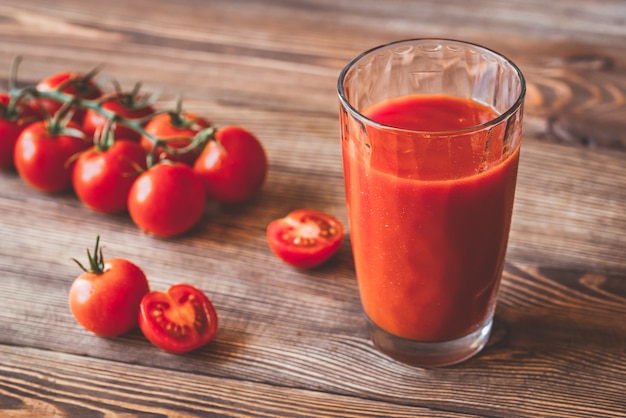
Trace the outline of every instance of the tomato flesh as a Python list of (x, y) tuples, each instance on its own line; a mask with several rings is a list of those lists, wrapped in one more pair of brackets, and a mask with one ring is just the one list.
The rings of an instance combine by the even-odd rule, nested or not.
[(344, 228), (342, 223), (336, 218), (328, 214), (308, 209), (298, 209), (290, 213), (285, 217), (272, 221), (267, 228), (267, 237), (270, 248), (277, 256), (287, 264), (299, 268), (312, 268), (322, 264), (335, 254), (340, 246), (344, 236)]
[(211, 301), (202, 291), (188, 284), (178, 284), (170, 287), (166, 292), (154, 291), (147, 294), (141, 301), (139, 316), (139, 324), (142, 331), (148, 340), (164, 351), (177, 354), (191, 351), (203, 346), (212, 340), (217, 333), (218, 319), (216, 311)]

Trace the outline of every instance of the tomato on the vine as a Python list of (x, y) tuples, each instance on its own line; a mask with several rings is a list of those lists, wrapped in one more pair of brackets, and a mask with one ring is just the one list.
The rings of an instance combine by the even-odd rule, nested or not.
[(27, 103), (22, 99), (12, 102), (11, 96), (7, 93), (0, 93), (0, 170), (6, 170), (14, 167), (14, 150), (17, 139), (21, 132), (30, 124), (39, 119), (38, 113)]
[(44, 192), (59, 192), (71, 188), (71, 171), (74, 163), (73, 159), (80, 153), (92, 145), (93, 141), (86, 139), (79, 126), (70, 121), (67, 125), (62, 126), (55, 119), (35, 122), (31, 124), (22, 131), (16, 142), (14, 150), (14, 161), (17, 172), (31, 186)]
[(261, 188), (266, 178), (268, 167), (268, 162), (266, 154), (262, 145), (258, 138), (250, 132), (240, 127), (234, 126), (228, 126), (217, 130), (214, 140), (209, 140), (204, 149), (194, 164), (194, 169), (200, 176), (204, 182), (208, 197), (222, 203), (240, 203), (251, 199)]
[(118, 139), (114, 141), (99, 141), (90, 149), (80, 154), (75, 163), (72, 175), (72, 184), (77, 195), (83, 204), (96, 211), (106, 213), (124, 212), (127, 208), (128, 195), (132, 185), (136, 179), (146, 168), (146, 152), (139, 143), (123, 139)]
[(188, 352), (199, 348), (210, 342), (216, 335), (218, 328), (218, 317), (215, 309), (209, 298), (200, 290), (188, 284), (177, 284), (172, 286), (165, 292), (153, 291), (144, 296), (140, 304), (139, 319), (139, 326), (146, 338), (159, 348), (167, 352), (178, 354)]
[(90, 266), (88, 270), (77, 261), (84, 272), (75, 279), (70, 288), (69, 295), (69, 307), (77, 322), (87, 330), (104, 337), (111, 337), (120, 335), (137, 326), (139, 306), (142, 299), (150, 290), (148, 281), (144, 273), (138, 266), (127, 260), (121, 258), (103, 259), (102, 251), (99, 247), (99, 238), (98, 236), (93, 254), (87, 251)]
[(128, 210), (131, 218), (140, 229), (151, 234), (164, 237), (181, 234), (192, 228), (202, 217), (206, 204), (206, 196), (202, 182), (192, 168), (183, 163), (177, 162), (164, 161), (153, 166), (139, 176), (132, 186), (128, 196)]
[[(125, 119), (132, 120), (139, 120), (147, 117), (155, 113), (155, 109), (149, 102), (148, 98), (139, 95), (138, 88), (130, 92), (117, 92), (107, 96), (102, 99), (100, 108), (113, 113)], [(93, 136), (104, 129), (110, 119), (107, 116), (94, 109), (87, 109), (83, 123), (83, 128), (88, 135)], [(114, 133), (116, 138), (123, 138), (139, 142), (141, 135), (135, 130), (120, 123), (116, 123)]]
[[(93, 78), (95, 71), (85, 74), (72, 71), (66, 71), (51, 75), (43, 79), (37, 84), (36, 89), (41, 92), (48, 92), (56, 90), (60, 88), (62, 92), (81, 99), (94, 100), (102, 97), (102, 91), (94, 81)], [(34, 101), (41, 107), (52, 117), (63, 105), (63, 103), (54, 99), (41, 97)], [(78, 107), (71, 107), (74, 113), (73, 120), (78, 123), (81, 123), (85, 114), (85, 109)]]
[(272, 221), (267, 228), (267, 238), (269, 246), (274, 253), (285, 263), (298, 268), (311, 268), (321, 265), (337, 252), (344, 238), (344, 228), (342, 223), (332, 215), (308, 209), (299, 209), (291, 212), (285, 217)]
[[(195, 135), (201, 130), (211, 126), (211, 122), (205, 118), (199, 117), (192, 113), (180, 111), (181, 112), (169, 112), (157, 115), (148, 122), (144, 128), (147, 133), (151, 135), (167, 142), (167, 146), (176, 149), (184, 148), (190, 145)], [(167, 152), (163, 147), (159, 147), (156, 152), (156, 156), (158, 160), (168, 159), (172, 161), (179, 161), (192, 166), (203, 148), (199, 147), (195, 148), (189, 152), (177, 154)], [(155, 145), (150, 138), (142, 135), (141, 143), (149, 154), (153, 149)]]

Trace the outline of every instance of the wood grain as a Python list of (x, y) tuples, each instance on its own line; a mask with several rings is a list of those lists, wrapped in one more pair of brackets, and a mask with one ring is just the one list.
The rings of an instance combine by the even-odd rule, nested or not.
[[(0, 70), (0, 85), (6, 86), (11, 58), (22, 54), (19, 85), (31, 85), (50, 73), (69, 69), (88, 70), (104, 62), (103, 75), (130, 87), (140, 80), (147, 91), (160, 91), (159, 107), (166, 108), (182, 93), (187, 109), (205, 115), (220, 125), (239, 124), (255, 132), (262, 140), (270, 159), (270, 172), (262, 193), (251, 204), (208, 208), (202, 223), (184, 236), (161, 240), (139, 232), (126, 215), (104, 216), (84, 208), (73, 194), (47, 195), (30, 189), (14, 172), (0, 172), (0, 289), (6, 300), (0, 304), (0, 415), (8, 417), (174, 416), (499, 417), (622, 417), (626, 415), (626, 189), (626, 25), (626, 3), (618, 1), (450, 1), (246, 0), (186, 1), (138, 0), (29, 2), (5, 0), (0, 4)], [(524, 137), (513, 224), (493, 336), (487, 348), (477, 357), (456, 367), (431, 370), (408, 367), (385, 358), (370, 346), (360, 306), (348, 236), (332, 262), (313, 271), (299, 271), (283, 265), (267, 248), (264, 229), (270, 221), (300, 206), (331, 212), (346, 222), (335, 86), (338, 73), (350, 58), (370, 47), (399, 38), (440, 36), (475, 41), (506, 54), (522, 68), (528, 84)], [(196, 352), (177, 357), (158, 351), (137, 330), (116, 339), (97, 338), (81, 329), (67, 308), (67, 291), (78, 271), (71, 258), (82, 257), (100, 233), (106, 257), (125, 256), (144, 268), (153, 289), (163, 290), (175, 282), (188, 282), (202, 288), (217, 305), (221, 325), (216, 341)]]
[[(45, 352), (29, 349), (19, 351), (9, 348), (1, 350), (4, 358), (2, 370), (5, 377), (0, 383), (0, 400), (5, 407), (2, 415), (10, 418), (40, 416), (70, 417), (77, 416), (165, 416), (172, 417), (217, 416), (242, 417), (250, 416), (269, 417), (280, 415), (311, 417), (323, 415), (333, 415), (347, 417), (374, 417), (386, 413), (386, 403), (351, 397), (322, 394), (314, 390), (284, 388), (271, 385), (255, 384), (235, 379), (218, 379), (196, 374), (184, 373), (173, 370), (161, 370), (158, 376), (150, 368), (92, 359), (76, 363), (75, 358), (64, 355), (51, 356)], [(471, 417), (472, 414), (442, 412), (421, 407), (398, 406), (394, 412), (394, 417), (409, 417), (424, 414), (435, 417)]]

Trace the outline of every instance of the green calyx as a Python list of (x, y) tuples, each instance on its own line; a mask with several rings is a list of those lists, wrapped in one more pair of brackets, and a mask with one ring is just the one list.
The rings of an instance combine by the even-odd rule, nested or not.
[(95, 133), (94, 138), (94, 147), (97, 152), (102, 152), (106, 151), (112, 147), (114, 143), (115, 139), (115, 117), (107, 119), (106, 123), (104, 127), (101, 131)]
[[(136, 83), (131, 92), (124, 92), (119, 84), (116, 80), (112, 80), (115, 90), (114, 99), (118, 101), (121, 105), (127, 109), (132, 110), (140, 109), (141, 108), (152, 105), (156, 99), (156, 95), (144, 95), (140, 93), (142, 85), (140, 82)], [(108, 100), (106, 97), (102, 100)]]
[(45, 115), (47, 123), (47, 131), (52, 136), (66, 135), (78, 138), (85, 138), (85, 134), (80, 129), (72, 128), (69, 124), (74, 114), (72, 108), (73, 100), (64, 103), (62, 107), (51, 117), (46, 111)]
[(95, 86), (94, 80), (96, 76), (100, 71), (103, 65), (101, 65), (94, 68), (82, 77), (73, 80), (74, 85), (79, 95), (88, 95), (94, 92)]
[(196, 127), (197, 122), (198, 118), (194, 117), (190, 117), (188, 113), (183, 109), (182, 102), (182, 97), (178, 97), (175, 108), (166, 112), (170, 118), (172, 126), (182, 130), (183, 129), (188, 129)]
[(21, 97), (11, 96), (7, 104), (0, 103), (0, 117), (3, 119), (14, 122), (18, 119), (19, 115), (18, 106), (20, 98)]
[(104, 273), (105, 266), (104, 265), (104, 260), (102, 250), (99, 246), (99, 242), (100, 238), (99, 235), (97, 236), (93, 255), (87, 248), (87, 252), (90, 269), (85, 268), (78, 260), (72, 259), (84, 272), (96, 274), (100, 274)]

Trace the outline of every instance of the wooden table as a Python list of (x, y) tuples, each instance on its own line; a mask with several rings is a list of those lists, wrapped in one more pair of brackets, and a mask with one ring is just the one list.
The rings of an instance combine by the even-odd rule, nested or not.
[[(190, 234), (163, 240), (141, 233), (127, 215), (101, 215), (83, 207), (73, 194), (47, 195), (28, 187), (15, 172), (0, 172), (0, 408), (2, 417), (310, 416), (549, 417), (625, 417), (626, 408), (626, 3), (620, 1), (454, 0), (225, 0), (43, 1), (3, 0), (0, 4), (0, 63), (2, 84), (6, 89), (10, 63), (17, 54), (24, 58), (19, 71), (20, 85), (32, 85), (49, 74), (70, 69), (88, 71), (103, 62), (103, 73), (129, 89), (140, 80), (145, 90), (160, 92), (159, 106), (169, 106), (183, 93), (185, 107), (222, 125), (238, 123), (260, 136), (270, 159), (269, 177), (260, 195), (251, 203), (229, 208), (213, 208)], [(346, 223), (340, 152), (336, 82), (340, 69), (360, 51), (388, 41), (412, 37), (451, 37), (479, 43), (506, 54), (521, 67), (528, 81), (525, 133), (513, 225), (493, 335), (486, 350), (468, 362), (449, 368), (425, 370), (396, 363), (378, 353), (369, 341), (359, 302), (348, 238), (332, 261), (320, 269), (300, 272), (281, 263), (270, 251), (265, 240), (265, 225), (295, 208), (307, 207), (333, 213)], [(158, 351), (137, 330), (113, 340), (92, 336), (75, 322), (67, 306), (68, 288), (79, 271), (70, 258), (82, 258), (100, 233), (106, 257), (124, 256), (143, 268), (156, 291), (180, 281), (196, 285), (211, 297), (220, 315), (220, 330), (215, 340), (200, 351), (178, 356)]]

